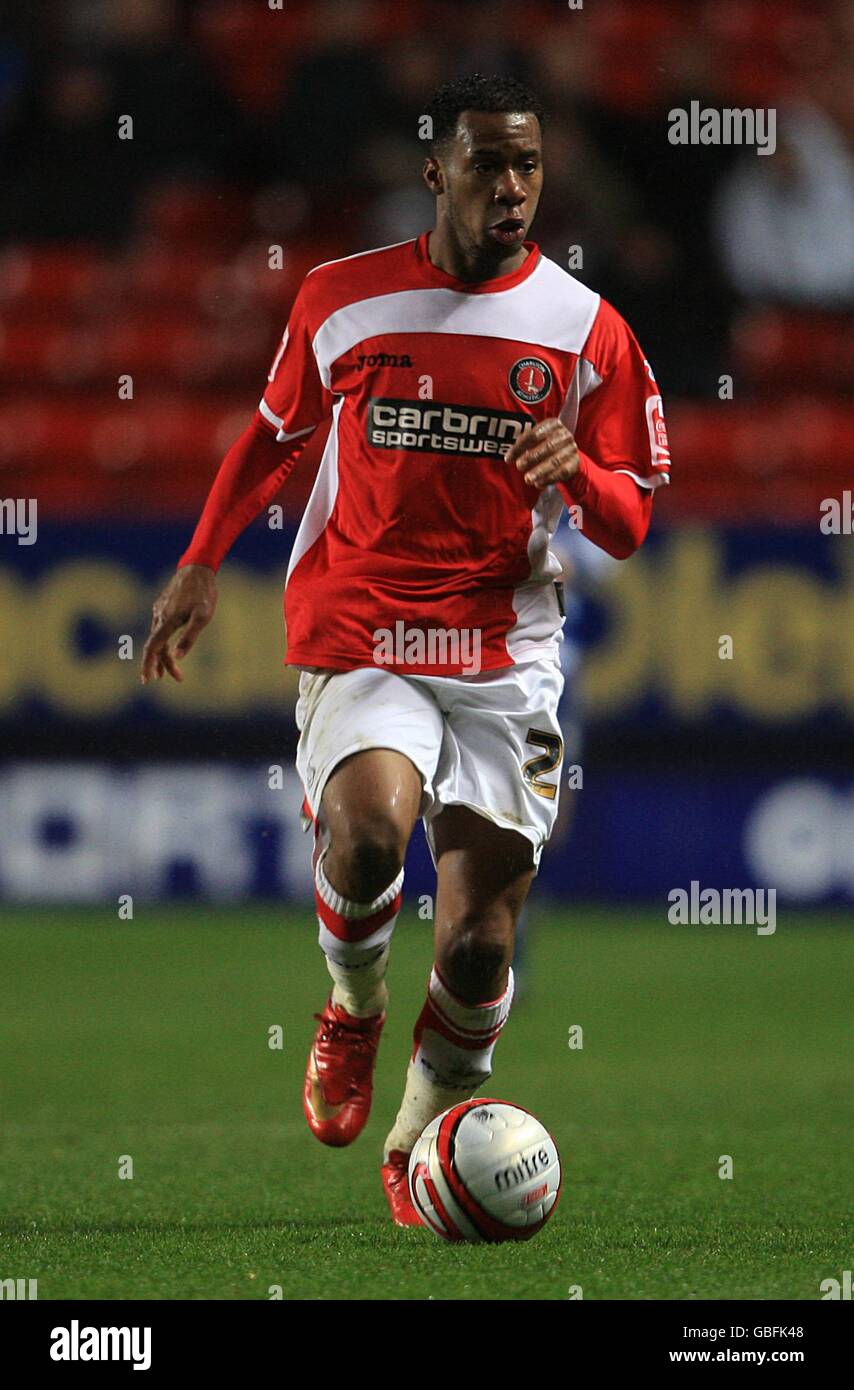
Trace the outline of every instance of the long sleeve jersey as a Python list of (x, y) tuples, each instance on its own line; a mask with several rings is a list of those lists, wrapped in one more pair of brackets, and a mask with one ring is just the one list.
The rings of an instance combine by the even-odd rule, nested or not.
[[(581, 531), (618, 559), (630, 556), (647, 534), (654, 490), (669, 479), (670, 458), (661, 397), (649, 364), (628, 325), (613, 307), (526, 241), (527, 259), (512, 273), (480, 283), (462, 282), (431, 263), (426, 232), (414, 240), (321, 265), (308, 273), (296, 297), (255, 417), (223, 461), (190, 546), (179, 562), (218, 567), (237, 535), (274, 496), (319, 423), (331, 417), (328, 439), (291, 555), (284, 591), (290, 665), (345, 670), (372, 664), (377, 632), (403, 621), (408, 630), (479, 630), (483, 671), (554, 654), (563, 621), (554, 583), (561, 567), (548, 547), (565, 505), (575, 508)], [(505, 457), (520, 430), (555, 415), (574, 433), (581, 466), (569, 483), (536, 490)], [(454, 670), (407, 664), (408, 673), (449, 675)]]

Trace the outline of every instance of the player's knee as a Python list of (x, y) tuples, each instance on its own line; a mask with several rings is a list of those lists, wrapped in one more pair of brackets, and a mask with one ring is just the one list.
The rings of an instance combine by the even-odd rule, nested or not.
[(459, 923), (446, 941), (439, 964), (442, 975), (452, 992), (466, 1002), (479, 1003), (495, 997), (502, 987), (512, 956), (512, 936), (503, 924), (481, 917), (469, 917)]
[(369, 901), (379, 896), (397, 876), (402, 866), (406, 848), (406, 841), (402, 830), (391, 817), (379, 816), (350, 828), (345, 845), (341, 846), (340, 857), (351, 888), (351, 895), (361, 901)]

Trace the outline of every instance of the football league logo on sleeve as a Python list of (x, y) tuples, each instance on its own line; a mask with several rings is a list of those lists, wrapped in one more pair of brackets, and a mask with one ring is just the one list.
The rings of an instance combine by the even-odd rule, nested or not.
[(654, 466), (669, 465), (671, 460), (666, 425), (664, 420), (662, 399), (660, 395), (654, 395), (647, 398), (645, 410), (651, 449), (651, 461)]
[(515, 396), (525, 403), (537, 403), (543, 400), (552, 388), (553, 376), (550, 368), (543, 360), (533, 357), (527, 357), (516, 362), (511, 369), (509, 375), (509, 384)]

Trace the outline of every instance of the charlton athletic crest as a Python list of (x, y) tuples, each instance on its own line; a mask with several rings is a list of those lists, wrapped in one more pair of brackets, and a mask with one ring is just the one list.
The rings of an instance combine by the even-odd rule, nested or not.
[(539, 358), (529, 357), (515, 363), (509, 372), (509, 383), (515, 396), (525, 403), (537, 403), (543, 400), (551, 389), (553, 380), (551, 368)]

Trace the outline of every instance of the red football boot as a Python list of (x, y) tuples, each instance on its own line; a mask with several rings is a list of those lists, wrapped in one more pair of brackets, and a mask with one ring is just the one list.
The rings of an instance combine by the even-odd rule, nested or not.
[(401, 1226), (419, 1226), (423, 1224), (412, 1202), (409, 1189), (408, 1174), (409, 1155), (399, 1150), (390, 1150), (389, 1161), (381, 1165), (381, 1174), (383, 1186), (394, 1224)]
[(380, 1036), (386, 1017), (385, 1012), (364, 1018), (355, 1017), (333, 1002), (331, 996), (321, 1014), (316, 1014), (319, 1024), (308, 1060), (305, 1079), (303, 1109), (310, 1128), (321, 1142), (334, 1147), (348, 1146), (359, 1136), (368, 1118), (371, 1107), (373, 1075)]

